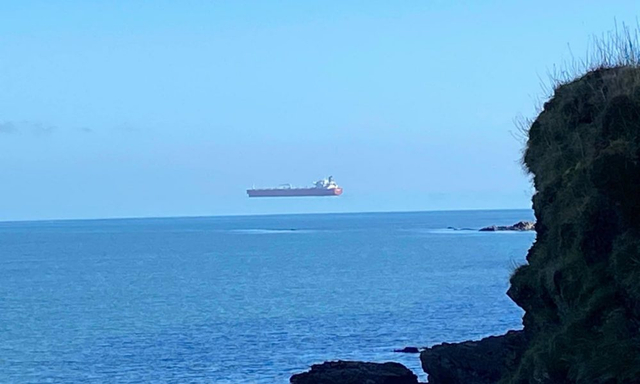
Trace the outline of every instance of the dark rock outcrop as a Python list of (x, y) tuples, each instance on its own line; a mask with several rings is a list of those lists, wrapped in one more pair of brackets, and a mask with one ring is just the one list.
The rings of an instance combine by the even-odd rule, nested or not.
[(350, 361), (336, 361), (334, 362), (326, 362), (321, 364), (313, 365), (310, 371), (294, 375), (290, 379), (290, 384), (418, 384), (417, 376), (407, 368), (400, 364), (392, 362), (384, 363), (377, 363)]
[(505, 226), (495, 226), (495, 225), (487, 227), (481, 228), (480, 231), (531, 231), (535, 230), (535, 223), (527, 221), (521, 221), (513, 225)]
[(517, 365), (526, 346), (524, 333), (520, 331), (509, 331), (506, 335), (489, 337), (478, 341), (470, 341), (452, 344), (445, 343), (428, 348), (422, 352), (420, 357), (423, 369), (428, 374), (429, 384), (495, 384)]

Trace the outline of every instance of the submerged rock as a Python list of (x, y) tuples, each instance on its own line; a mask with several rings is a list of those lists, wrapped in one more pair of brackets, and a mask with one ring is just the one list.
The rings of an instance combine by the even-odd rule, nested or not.
[(394, 352), (401, 353), (420, 353), (420, 349), (416, 347), (404, 347), (406, 348), (399, 349), (395, 349)]
[(429, 384), (494, 384), (518, 363), (523, 352), (526, 347), (525, 338), (523, 331), (509, 331), (506, 335), (488, 337), (479, 341), (470, 341), (451, 344), (445, 343), (428, 348), (421, 353), (420, 357), (423, 369), (428, 375)]
[(480, 231), (531, 231), (535, 230), (535, 223), (528, 221), (521, 221), (517, 223), (509, 226), (495, 226), (495, 225), (487, 227), (481, 228)]
[(335, 361), (312, 365), (310, 371), (294, 375), (290, 379), (290, 384), (398, 384), (417, 384), (418, 380), (416, 375), (406, 367), (398, 363), (391, 362), (385, 363), (376, 363), (352, 361)]
[(471, 228), (464, 228), (466, 227), (460, 228), (448, 226), (447, 229), (457, 231), (472, 231), (475, 229)]

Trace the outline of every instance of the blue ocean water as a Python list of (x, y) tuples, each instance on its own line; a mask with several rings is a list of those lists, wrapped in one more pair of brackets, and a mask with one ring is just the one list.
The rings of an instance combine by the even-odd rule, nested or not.
[(532, 219), (532, 211), (488, 211), (185, 218), (0, 223), (0, 383), (287, 383), (291, 374), (306, 370), (310, 364), (337, 359), (402, 362), (424, 378), (417, 355), (392, 353), (392, 349), (474, 339), (520, 327), (522, 312), (505, 295), (513, 266), (522, 262), (535, 237), (534, 233), (484, 233), (468, 230), (454, 231), (447, 227), (472, 228)]

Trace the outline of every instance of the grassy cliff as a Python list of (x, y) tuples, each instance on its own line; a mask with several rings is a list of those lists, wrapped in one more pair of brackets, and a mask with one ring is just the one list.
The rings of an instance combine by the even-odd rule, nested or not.
[(526, 311), (523, 321), (529, 346), (516, 370), (503, 381), (513, 383), (615, 383), (640, 382), (640, 68), (632, 63), (622, 63), (592, 70), (582, 77), (559, 86), (529, 129), (524, 163), (533, 176), (536, 193), (532, 199), (537, 221), (537, 239), (527, 255), (527, 264), (517, 269), (511, 279), (510, 297)]

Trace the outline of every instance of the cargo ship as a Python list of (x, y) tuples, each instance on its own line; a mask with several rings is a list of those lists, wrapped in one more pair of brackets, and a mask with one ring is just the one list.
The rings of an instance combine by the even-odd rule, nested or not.
[(289, 197), (312, 196), (337, 196), (341, 195), (343, 191), (342, 188), (337, 185), (332, 176), (329, 176), (328, 178), (316, 181), (312, 187), (293, 187), (289, 184), (285, 184), (275, 188), (255, 189), (257, 188), (248, 189), (247, 193), (249, 197)]

